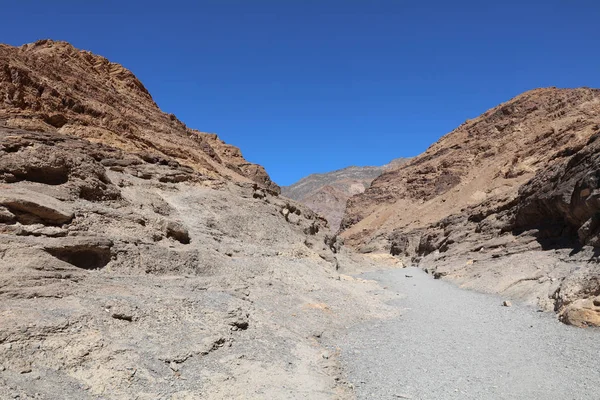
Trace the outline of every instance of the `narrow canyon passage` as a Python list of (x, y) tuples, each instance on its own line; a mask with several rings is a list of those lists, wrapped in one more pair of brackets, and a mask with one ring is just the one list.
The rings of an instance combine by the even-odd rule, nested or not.
[(397, 299), (390, 303), (401, 310), (401, 315), (392, 319), (367, 323), (352, 328), (341, 338), (342, 360), (349, 381), (354, 385), (358, 399), (417, 399), (421, 400), (464, 399), (562, 399), (598, 399), (600, 395), (600, 331), (592, 329), (580, 329), (561, 324), (553, 314), (537, 312), (533, 308), (517, 305), (504, 308), (500, 297), (460, 289), (447, 282), (435, 280), (417, 268), (407, 268), (361, 274), (361, 278), (377, 280), (380, 284), (397, 293)]

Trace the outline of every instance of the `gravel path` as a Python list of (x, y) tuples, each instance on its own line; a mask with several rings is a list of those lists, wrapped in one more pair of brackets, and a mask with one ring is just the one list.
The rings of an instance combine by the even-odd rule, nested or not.
[(423, 400), (464, 399), (525, 399), (600, 400), (600, 330), (572, 328), (559, 323), (553, 315), (522, 306), (503, 307), (501, 298), (460, 289), (449, 283), (433, 279), (417, 268), (365, 273), (360, 278), (373, 279), (399, 294), (391, 304), (402, 310), (402, 315), (393, 319), (357, 326), (351, 329), (341, 338), (342, 360), (349, 381), (355, 386), (358, 399), (419, 399)]

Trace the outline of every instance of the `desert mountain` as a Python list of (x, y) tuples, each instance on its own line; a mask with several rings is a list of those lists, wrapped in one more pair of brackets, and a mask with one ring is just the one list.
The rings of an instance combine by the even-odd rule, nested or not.
[(229, 180), (244, 182), (254, 181), (271, 190), (279, 190), (266, 173), (263, 167), (246, 161), (238, 148), (224, 143), (214, 134), (203, 133), (186, 127), (175, 115), (162, 113), (145, 87), (129, 70), (100, 56), (76, 49), (68, 43), (48, 40), (42, 40), (18, 48), (0, 44), (0, 93), (3, 103), (0, 109), (0, 119), (6, 126), (41, 132), (52, 132), (69, 135), (112, 146), (148, 159), (167, 157), (189, 167), (208, 177), (222, 177)]
[(300, 202), (326, 218), (332, 231), (336, 232), (339, 228), (346, 205), (347, 200), (354, 195), (364, 192), (370, 185), (373, 180), (387, 170), (391, 169), (404, 163), (408, 159), (398, 158), (383, 166), (367, 166), (361, 167), (353, 166), (326, 173), (312, 174), (289, 186), (281, 187), (282, 195)]
[[(213, 135), (188, 128), (172, 114), (163, 114), (141, 82), (126, 68), (64, 42), (46, 40), (18, 47), (0, 45), (0, 399), (228, 399), (232, 398), (291, 399), (353, 399), (352, 386), (342, 379), (338, 341), (348, 326), (396, 315), (398, 310), (383, 303), (399, 295), (370, 281), (339, 274), (341, 268), (347, 271), (398, 263), (390, 254), (468, 287), (505, 294), (559, 312), (565, 323), (600, 325), (600, 274), (597, 267), (599, 239), (600, 91), (543, 89), (526, 93), (457, 128), (416, 159), (389, 168), (363, 192), (350, 199), (342, 224), (344, 240), (369, 256), (350, 253), (330, 231), (326, 220), (308, 207), (282, 195), (261, 166), (245, 161), (239, 150)], [(314, 177), (298, 187), (301, 196), (320, 192), (346, 196), (371, 179), (349, 168), (323, 180)]]
[(416, 263), (439, 277), (446, 276), (465, 286), (514, 296), (546, 309), (556, 309), (564, 320), (576, 324), (600, 324), (600, 300), (600, 274), (597, 267), (600, 238), (599, 222), (600, 90), (584, 88), (576, 89), (548, 88), (527, 92), (466, 122), (442, 138), (423, 154), (377, 178), (365, 192), (350, 199), (342, 224), (342, 235), (347, 243), (365, 252), (384, 251), (404, 258), (406, 263)]
[(279, 188), (272, 183), (262, 167), (245, 161), (238, 149), (219, 140), (217, 136), (189, 129), (174, 116), (161, 112), (144, 86), (130, 71), (99, 56), (76, 49), (66, 43), (46, 40), (20, 47), (0, 45), (0, 397), (52, 399), (265, 398), (318, 398), (323, 392), (347, 399), (350, 389), (340, 379), (336, 357), (321, 357), (322, 345), (336, 326), (364, 318), (378, 308), (365, 291), (370, 284), (340, 279), (338, 264), (352, 262), (328, 231), (326, 221), (305, 206), (278, 196)]

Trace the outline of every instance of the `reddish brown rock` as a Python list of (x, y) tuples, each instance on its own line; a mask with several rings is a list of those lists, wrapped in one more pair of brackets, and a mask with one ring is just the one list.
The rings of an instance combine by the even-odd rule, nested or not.
[(409, 263), (418, 264), (437, 277), (445, 277), (467, 287), (490, 292), (497, 292), (549, 310), (554, 309), (569, 320), (590, 318), (589, 323), (595, 325), (595, 311), (575, 311), (574, 302), (599, 295), (597, 263), (600, 250), (600, 193), (600, 90), (584, 88), (576, 89), (548, 88), (527, 92), (467, 122), (443, 137), (423, 154), (374, 180), (370, 188), (349, 200), (342, 224), (344, 241), (357, 249), (368, 248), (391, 253)]
[(129, 70), (100, 56), (76, 48), (65, 42), (41, 40), (34, 43), (16, 47), (0, 44), (0, 123), (6, 126), (46, 132), (56, 132), (76, 136), (116, 147), (132, 153), (144, 153), (153, 158), (171, 159), (188, 166), (205, 175), (239, 181), (254, 181), (268, 189), (278, 191), (279, 187), (272, 182), (262, 166), (250, 163), (243, 158), (239, 149), (223, 142), (216, 135), (204, 133), (188, 128), (172, 114), (162, 113), (145, 87)]
[(378, 177), (366, 191), (350, 200), (342, 222), (343, 234), (348, 243), (361, 243), (381, 233), (388, 233), (397, 228), (415, 228), (427, 226), (453, 214), (459, 214), (467, 207), (485, 203), (504, 203), (515, 198), (520, 187), (534, 176), (536, 172), (561, 162), (583, 147), (600, 128), (600, 89), (558, 89), (550, 88), (530, 91), (486, 112), (480, 117), (467, 121), (432, 145), (426, 152), (407, 163)]
[(373, 180), (384, 172), (397, 167), (409, 160), (405, 158), (398, 158), (383, 166), (379, 167), (370, 166), (364, 167), (358, 167), (354, 166), (326, 173), (310, 175), (289, 186), (282, 187), (282, 194), (292, 199), (299, 201), (325, 217), (328, 221), (330, 228), (333, 232), (338, 231), (348, 199), (357, 194), (364, 192), (370, 185)]

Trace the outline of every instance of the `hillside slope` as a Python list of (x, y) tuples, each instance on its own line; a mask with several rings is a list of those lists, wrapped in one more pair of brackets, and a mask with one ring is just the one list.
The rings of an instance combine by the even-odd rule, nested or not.
[(351, 399), (350, 388), (341, 380), (335, 356), (322, 357), (323, 344), (345, 325), (385, 311), (365, 292), (375, 285), (339, 276), (338, 264), (352, 265), (352, 261), (327, 232), (327, 222), (303, 205), (278, 196), (278, 190), (260, 166), (246, 162), (237, 148), (223, 143), (215, 136), (188, 129), (174, 116), (162, 113), (137, 78), (123, 67), (62, 42), (43, 41), (17, 48), (0, 45), (0, 298), (0, 398), (73, 399), (119, 399), (328, 398)]
[(597, 270), (598, 228), (596, 213), (600, 210), (598, 199), (598, 144), (596, 138), (600, 131), (600, 90), (584, 88), (576, 89), (549, 88), (530, 91), (486, 112), (482, 116), (466, 122), (433, 145), (423, 154), (377, 178), (365, 192), (350, 199), (342, 224), (344, 241), (355, 247), (367, 246), (403, 257), (407, 263), (417, 263), (439, 276), (446, 276), (466, 286), (511, 295), (547, 309), (557, 309), (565, 321), (580, 324), (600, 322), (600, 311), (593, 299), (600, 294), (600, 275)]
[(146, 157), (162, 157), (167, 156), (208, 176), (240, 181), (254, 181), (272, 190), (279, 190), (266, 173), (263, 167), (246, 161), (238, 148), (224, 143), (214, 134), (208, 134), (188, 128), (172, 114), (162, 113), (145, 87), (129, 70), (98, 55), (76, 49), (68, 43), (49, 40), (41, 40), (36, 43), (15, 47), (0, 44), (0, 96), (3, 101), (0, 110), (0, 119), (6, 126), (44, 132), (54, 132), (71, 135), (113, 146)]
[(347, 200), (354, 195), (364, 192), (370, 185), (373, 180), (387, 170), (406, 162), (406, 158), (393, 159), (389, 164), (380, 167), (374, 166), (357, 167), (353, 166), (326, 173), (312, 174), (289, 186), (281, 187), (283, 195), (300, 202), (326, 218), (332, 231), (336, 232), (339, 228), (346, 205)]

